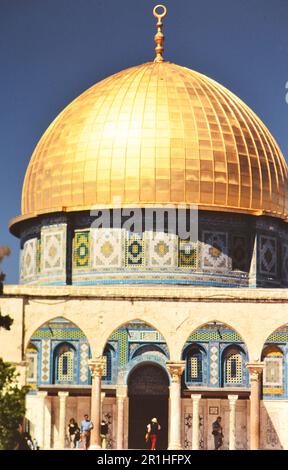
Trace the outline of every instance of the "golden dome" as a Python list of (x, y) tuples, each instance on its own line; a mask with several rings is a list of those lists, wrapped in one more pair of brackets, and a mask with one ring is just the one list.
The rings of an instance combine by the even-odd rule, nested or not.
[(66, 107), (50, 125), (35, 148), (25, 176), (22, 198), (22, 216), (11, 223), (43, 213), (86, 210), (93, 208), (115, 207), (115, 197), (121, 198), (121, 206), (139, 207), (171, 205), (184, 203), (198, 205), (200, 209), (270, 215), (286, 219), (287, 213), (287, 168), (283, 155), (269, 131), (255, 114), (238, 97), (216, 82), (199, 73), (172, 63), (160, 62), (150, 62), (124, 70), (96, 84), (82, 94)]

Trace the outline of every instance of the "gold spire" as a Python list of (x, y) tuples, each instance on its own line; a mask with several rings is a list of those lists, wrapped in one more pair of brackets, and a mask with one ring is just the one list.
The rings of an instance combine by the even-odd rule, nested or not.
[[(156, 62), (163, 62), (164, 60), (163, 56), (164, 46), (163, 48), (164, 40), (164, 35), (162, 31), (163, 26), (162, 19), (166, 16), (167, 12), (167, 10), (165, 6), (160, 4), (155, 6), (153, 10), (153, 14), (157, 19), (157, 32), (154, 38), (156, 45), (155, 49), (156, 55), (155, 59), (153, 60)], [(159, 9), (161, 9), (160, 11), (159, 13)]]

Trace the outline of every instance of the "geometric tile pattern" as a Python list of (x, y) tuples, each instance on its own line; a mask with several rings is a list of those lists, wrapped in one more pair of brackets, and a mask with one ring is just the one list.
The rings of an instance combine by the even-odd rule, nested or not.
[(36, 265), (36, 269), (38, 275), (41, 271), (41, 239), (40, 237), (37, 241), (37, 250)]
[(123, 255), (123, 236), (124, 230), (115, 228), (111, 229), (99, 228), (101, 229), (91, 229), (91, 240), (92, 262), (92, 269), (103, 268), (121, 268), (122, 264)]
[(41, 272), (43, 273), (60, 272), (58, 271), (65, 272), (66, 250), (66, 226), (67, 225), (63, 224), (59, 226), (54, 226), (46, 227), (41, 230), (41, 238), (42, 242), (41, 253)]
[(222, 271), (227, 271), (228, 267), (229, 260), (227, 252), (227, 233), (221, 232), (216, 232), (204, 231), (203, 234), (202, 259), (202, 265), (203, 269), (215, 270)]
[(282, 246), (282, 252), (281, 256), (282, 262), (282, 276), (281, 276), (283, 280), (288, 281), (288, 245), (287, 243), (283, 243)]
[(225, 371), (226, 383), (229, 384), (237, 384), (242, 383), (242, 368), (243, 364), (242, 357), (241, 353), (237, 352), (234, 352), (228, 356), (226, 360), (226, 366)]
[(50, 351), (51, 345), (50, 340), (42, 340), (42, 346), (41, 351), (42, 349), (41, 366), (41, 382), (49, 382), (50, 374)]
[(284, 356), (282, 352), (277, 349), (271, 349), (269, 348), (267, 353), (265, 353), (264, 360), (265, 367), (263, 373), (263, 393), (268, 394), (274, 394), (281, 395), (283, 392), (283, 362)]
[(89, 347), (87, 343), (81, 343), (80, 348), (80, 382), (87, 382), (88, 378), (88, 365), (89, 351)]
[(260, 244), (259, 248), (260, 264), (260, 274), (277, 274), (277, 241), (275, 237), (271, 237), (260, 235)]
[(57, 381), (60, 382), (72, 382), (73, 380), (73, 372), (74, 358), (74, 354), (73, 350), (68, 350), (63, 352), (58, 356), (57, 369)]
[(215, 385), (214, 386), (218, 384), (218, 348), (216, 345), (212, 345), (210, 349), (210, 381), (211, 385)]
[(247, 239), (245, 236), (241, 235), (233, 235), (232, 238), (232, 264), (233, 262), (232, 269), (234, 270), (238, 270), (245, 271), (247, 268)]
[(25, 242), (22, 253), (21, 267), (21, 271), (20, 275), (21, 279), (27, 279), (35, 277), (36, 273), (37, 246), (37, 238), (33, 238)]
[(145, 233), (145, 237), (147, 258), (146, 262), (149, 267), (170, 268), (175, 268), (177, 265), (177, 239), (178, 237), (174, 234), (167, 234), (159, 232), (147, 231)]
[(77, 231), (79, 232), (75, 232), (74, 238), (73, 253), (73, 264), (74, 268), (78, 268), (82, 269), (89, 266), (89, 235), (90, 235), (89, 231)]
[(144, 263), (144, 240), (142, 234), (134, 233), (129, 232), (127, 236), (126, 242), (125, 253), (125, 262), (126, 266), (139, 268), (143, 267)]
[(203, 381), (202, 362), (202, 353), (199, 351), (195, 351), (188, 357), (187, 368), (187, 378), (188, 382), (195, 382), (200, 383)]
[(179, 238), (179, 267), (184, 268), (186, 268), (196, 270), (197, 268), (197, 242), (193, 242), (188, 239), (189, 240), (183, 240)]

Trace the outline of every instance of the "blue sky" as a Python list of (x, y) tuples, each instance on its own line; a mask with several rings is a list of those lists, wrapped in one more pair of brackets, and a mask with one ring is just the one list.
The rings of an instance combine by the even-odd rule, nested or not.
[[(154, 59), (155, 19), (151, 12), (157, 1), (143, 0), (0, 0), (0, 150), (1, 168), (0, 191), (0, 245), (7, 244), (12, 248), (12, 255), (1, 266), (7, 275), (6, 283), (18, 283), (19, 241), (8, 233), (8, 220), (20, 213), (21, 190), (24, 174), (35, 145), (49, 124), (68, 103), (91, 85), (111, 74), (131, 66)], [(288, 0), (165, 0), (168, 14), (165, 20), (165, 58), (176, 63), (200, 71), (221, 83), (241, 98), (255, 111), (268, 127), (278, 142), (284, 155), (288, 157), (288, 105), (285, 100), (285, 85), (288, 80)]]

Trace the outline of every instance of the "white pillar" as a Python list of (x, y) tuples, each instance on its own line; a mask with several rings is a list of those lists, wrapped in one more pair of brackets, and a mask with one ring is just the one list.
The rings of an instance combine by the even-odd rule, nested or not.
[(47, 395), (47, 391), (38, 391), (37, 395), (36, 395), (39, 401), (39, 415), (38, 420), (39, 418), (39, 424), (37, 436), (36, 436), (40, 449), (44, 449), (45, 447), (45, 402)]
[(124, 449), (124, 405), (127, 395), (127, 386), (117, 386), (116, 390), (117, 408), (117, 438), (116, 447), (119, 451), (120, 450)]
[(192, 424), (192, 450), (199, 450), (199, 403), (201, 398), (201, 394), (191, 394), (191, 398), (193, 403)]
[(65, 443), (66, 423), (66, 401), (69, 394), (68, 392), (58, 391), (58, 396), (60, 401), (59, 412), (59, 437), (58, 441), (60, 450), (65, 448)]
[(171, 377), (171, 384), (169, 388), (170, 392), (170, 402), (169, 425), (169, 439), (168, 450), (182, 450), (181, 439), (181, 377), (185, 367), (185, 361), (176, 362), (168, 361), (166, 364)]
[(260, 407), (261, 385), (261, 377), (264, 367), (264, 363), (258, 362), (250, 363), (246, 365), (248, 369), (249, 373), (250, 389), (251, 389), (250, 396), (250, 450), (258, 450), (260, 445)]
[(236, 448), (236, 404), (238, 399), (238, 395), (228, 395), (229, 405), (229, 450), (235, 450)]
[(100, 424), (101, 426), (101, 381), (104, 369), (105, 362), (105, 358), (100, 357), (95, 360), (90, 360), (89, 365), (91, 372), (92, 378), (91, 401), (91, 420), (93, 423), (94, 427), (91, 432), (91, 436), (90, 445), (89, 449), (93, 450), (97, 449), (101, 449)]

